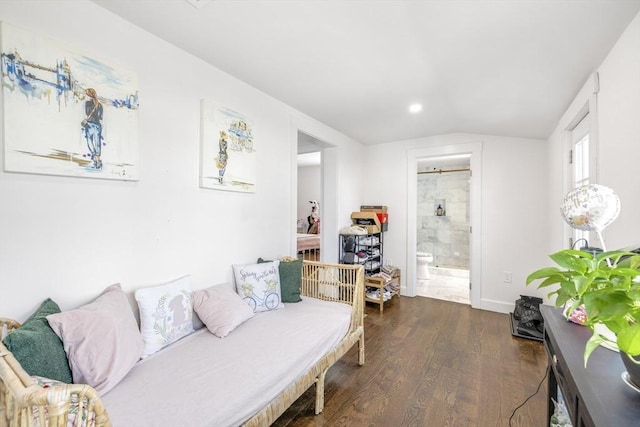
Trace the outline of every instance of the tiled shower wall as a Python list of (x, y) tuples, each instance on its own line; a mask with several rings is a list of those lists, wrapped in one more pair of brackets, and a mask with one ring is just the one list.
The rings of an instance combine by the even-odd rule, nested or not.
[[(434, 258), (433, 266), (465, 269), (469, 269), (470, 221), (469, 211), (470, 191), (470, 171), (450, 172), (423, 174), (418, 173), (417, 180), (417, 251), (433, 253)], [(438, 203), (443, 200), (446, 211), (446, 216), (435, 216)], [(435, 169), (434, 168), (418, 168), (418, 172)], [(446, 169), (463, 169), (467, 166)]]

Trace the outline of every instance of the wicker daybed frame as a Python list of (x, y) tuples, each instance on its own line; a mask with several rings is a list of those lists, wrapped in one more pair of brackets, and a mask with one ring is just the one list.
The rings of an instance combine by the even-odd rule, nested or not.
[[(359, 343), (358, 364), (363, 366), (365, 358), (363, 316), (364, 302), (364, 275), (362, 266), (322, 263), (304, 260), (303, 265), (301, 295), (329, 301), (343, 302), (352, 306), (350, 325), (348, 332), (342, 340), (333, 350), (326, 354), (302, 376), (284, 390), (273, 400), (244, 424), (248, 427), (270, 425), (282, 414), (308, 389), (316, 384), (315, 414), (319, 414), (324, 408), (324, 386), (325, 376), (329, 368), (357, 343)], [(30, 377), (7, 348), (0, 341), (0, 427), (27, 426), (33, 425), (59, 427), (67, 426), (67, 422), (72, 396), (77, 397), (80, 408), (95, 414), (95, 426), (111, 426), (108, 414), (97, 392), (88, 385), (76, 384), (58, 385), (44, 389)], [(13, 320), (0, 318), (0, 336), (5, 329), (6, 333), (19, 327), (19, 323)]]

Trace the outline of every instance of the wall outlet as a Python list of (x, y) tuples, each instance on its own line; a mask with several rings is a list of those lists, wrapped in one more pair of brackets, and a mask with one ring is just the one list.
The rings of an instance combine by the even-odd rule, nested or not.
[(503, 274), (503, 279), (504, 283), (512, 283), (512, 272), (508, 271), (504, 271)]

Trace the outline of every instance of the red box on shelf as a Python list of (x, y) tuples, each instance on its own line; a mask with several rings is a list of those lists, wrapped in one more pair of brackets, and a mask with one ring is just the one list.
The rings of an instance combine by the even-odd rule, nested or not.
[(388, 214), (385, 212), (376, 212), (376, 214), (378, 218), (381, 225), (381, 230), (383, 231), (387, 231), (388, 227)]
[(376, 215), (380, 224), (380, 228), (383, 232), (388, 230), (388, 216), (387, 209), (388, 209), (386, 205), (360, 205), (360, 212), (372, 212), (376, 213)]

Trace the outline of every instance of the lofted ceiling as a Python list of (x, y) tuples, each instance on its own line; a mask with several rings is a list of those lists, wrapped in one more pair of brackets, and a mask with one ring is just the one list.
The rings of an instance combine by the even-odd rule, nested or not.
[[(640, 9), (640, 0), (226, 0), (92, 0), (97, 4), (155, 35), (364, 144), (374, 144), (448, 133), (461, 132), (546, 139), (583, 84), (598, 67), (619, 37)], [(409, 114), (408, 108), (411, 103), (422, 103), (421, 113)]]

